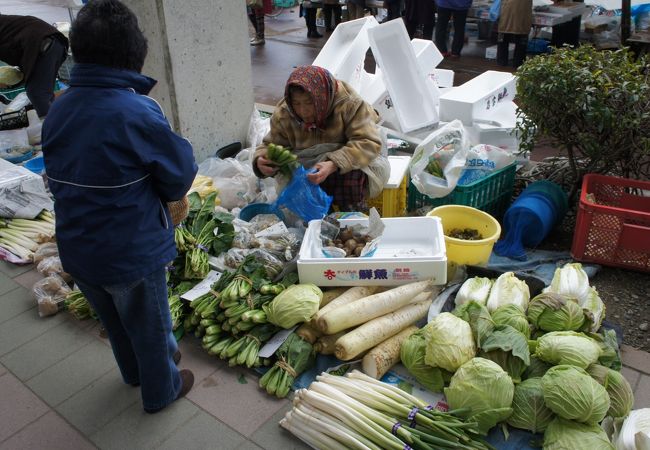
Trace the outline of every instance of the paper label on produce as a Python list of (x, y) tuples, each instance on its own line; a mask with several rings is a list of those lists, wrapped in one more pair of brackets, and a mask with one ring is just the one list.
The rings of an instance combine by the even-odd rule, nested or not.
[(180, 298), (190, 301), (190, 302), (203, 295), (210, 291), (212, 284), (218, 280), (223, 273), (211, 270), (207, 275), (205, 279), (200, 282), (190, 290), (183, 294)]
[(267, 358), (271, 357), (284, 342), (288, 337), (297, 327), (297, 325), (290, 329), (286, 330), (282, 330), (278, 332), (263, 346), (259, 352), (259, 357), (263, 358)]
[(288, 229), (283, 222), (279, 222), (275, 224), (262, 230), (255, 234), (255, 237), (259, 238), (261, 237), (282, 235), (288, 233)]

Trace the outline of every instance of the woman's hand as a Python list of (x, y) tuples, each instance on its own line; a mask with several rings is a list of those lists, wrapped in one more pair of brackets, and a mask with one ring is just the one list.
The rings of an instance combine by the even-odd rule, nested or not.
[(337, 166), (331, 161), (321, 161), (323, 162), (316, 163), (313, 168), (316, 169), (316, 172), (307, 174), (308, 180), (313, 184), (321, 184), (329, 175), (333, 173), (337, 170)]
[(259, 171), (264, 175), (268, 177), (273, 176), (277, 173), (278, 169), (271, 160), (266, 158), (266, 154), (258, 157), (256, 161), (256, 165)]

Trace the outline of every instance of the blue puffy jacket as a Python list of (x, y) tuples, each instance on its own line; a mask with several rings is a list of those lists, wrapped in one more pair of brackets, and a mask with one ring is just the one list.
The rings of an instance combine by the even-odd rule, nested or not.
[(55, 199), (56, 233), (63, 268), (73, 276), (90, 283), (105, 285), (134, 281), (164, 266), (176, 256), (173, 227), (166, 202), (180, 199), (188, 192), (197, 170), (191, 143), (173, 132), (158, 103), (146, 95), (156, 83), (153, 79), (132, 71), (120, 70), (92, 64), (76, 64), (72, 71), (69, 89), (53, 103), (42, 128), (43, 155), (50, 188)]
[(469, 9), (472, 4), (472, 0), (436, 0), (436, 5), (439, 7), (456, 10), (462, 10)]

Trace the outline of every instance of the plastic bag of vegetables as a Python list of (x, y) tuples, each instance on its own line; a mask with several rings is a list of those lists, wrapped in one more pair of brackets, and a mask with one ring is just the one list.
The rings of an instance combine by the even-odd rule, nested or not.
[(316, 286), (312, 284), (299, 284), (291, 286), (279, 294), (269, 303), (263, 305), (263, 309), (267, 316), (268, 322), (283, 328), (288, 329), (299, 323), (309, 321), (314, 314), (318, 311), (322, 296), (322, 291)]
[(512, 413), (512, 403), (514, 392), (514, 384), (509, 375), (498, 364), (483, 358), (477, 357), (472, 359), (459, 368), (451, 379), (449, 387), (444, 390), (450, 409), (463, 409), (461, 416), (472, 421), (476, 421), (480, 432), (486, 434), (494, 425), (507, 419)]
[[(443, 375), (444, 369), (437, 367), (430, 366), (425, 363), (425, 352), (426, 344), (423, 330), (421, 329), (405, 340), (401, 345), (400, 356), (401, 362), (416, 379), (421, 384), (426, 388), (434, 392), (442, 392), (445, 378)], [(451, 378), (451, 373), (447, 373)]]
[(610, 400), (607, 391), (583, 369), (568, 365), (560, 365), (550, 368), (542, 378), (541, 382), (546, 406), (559, 416), (565, 419), (586, 423), (597, 424), (602, 421), (610, 407)]
[(513, 427), (531, 431), (533, 433), (543, 432), (556, 415), (545, 405), (543, 392), (541, 384), (541, 378), (530, 378), (515, 386), (514, 395), (512, 405), (513, 412), (506, 422)]
[(588, 449), (591, 450), (614, 450), (614, 446), (610, 442), (605, 432), (596, 424), (586, 424), (563, 419), (557, 416), (548, 426), (544, 434), (544, 450)]

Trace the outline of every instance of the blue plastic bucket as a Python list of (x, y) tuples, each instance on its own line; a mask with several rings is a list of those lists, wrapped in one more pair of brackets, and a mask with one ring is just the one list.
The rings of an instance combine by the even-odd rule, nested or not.
[(273, 205), (265, 203), (252, 203), (242, 208), (239, 214), (239, 218), (245, 221), (249, 221), (259, 214), (274, 214), (284, 221), (284, 216), (281, 211), (274, 208), (273, 209)]
[(44, 173), (45, 169), (44, 164), (44, 160), (42, 156), (36, 158), (34, 158), (28, 161), (24, 164), (24, 167), (36, 174), (41, 175)]

